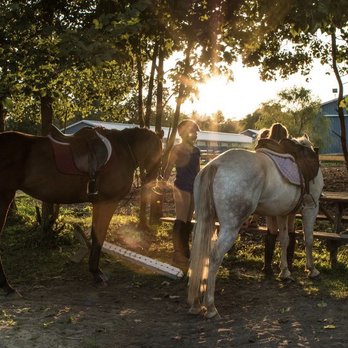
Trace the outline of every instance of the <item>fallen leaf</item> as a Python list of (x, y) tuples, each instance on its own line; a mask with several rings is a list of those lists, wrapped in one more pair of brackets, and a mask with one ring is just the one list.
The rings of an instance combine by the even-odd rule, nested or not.
[(326, 303), (322, 301), (323, 302), (318, 303), (317, 306), (317, 307), (322, 308), (323, 308), (327, 307), (327, 303)]

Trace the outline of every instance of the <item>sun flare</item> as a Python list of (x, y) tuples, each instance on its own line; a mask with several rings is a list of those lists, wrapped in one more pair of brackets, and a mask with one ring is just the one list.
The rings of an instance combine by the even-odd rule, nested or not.
[[(182, 106), (182, 111), (188, 115), (192, 113), (197, 113), (201, 116), (205, 115), (210, 116), (220, 109), (226, 119), (241, 119), (254, 112), (264, 102), (274, 99), (279, 91), (296, 86), (302, 86), (311, 90), (323, 100), (327, 100), (332, 99), (332, 94), (330, 86), (335, 86), (335, 78), (326, 74), (326, 68), (319, 63), (315, 61), (313, 73), (312, 72), (309, 79), (299, 74), (295, 74), (287, 79), (279, 79), (265, 82), (260, 79), (258, 68), (254, 67), (244, 67), (241, 62), (237, 62), (231, 66), (234, 80), (232, 81), (221, 75), (212, 78), (198, 86), (199, 94), (194, 100), (187, 100)], [(175, 108), (175, 101), (172, 106)]]
[[(202, 115), (210, 115), (220, 110), (224, 113), (228, 108), (228, 104), (231, 100), (231, 91), (229, 87), (231, 82), (227, 80), (227, 78), (223, 76), (216, 76), (199, 85), (198, 90), (199, 93), (197, 97), (194, 101), (187, 101), (187, 107), (193, 111), (197, 112)], [(229, 115), (223, 115), (226, 116), (231, 116)]]

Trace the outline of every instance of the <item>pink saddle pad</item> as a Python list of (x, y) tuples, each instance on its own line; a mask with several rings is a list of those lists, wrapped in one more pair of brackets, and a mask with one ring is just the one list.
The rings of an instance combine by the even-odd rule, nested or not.
[(292, 184), (296, 185), (301, 186), (302, 182), (298, 166), (292, 156), (288, 154), (279, 154), (265, 148), (261, 148), (256, 151), (261, 152), (265, 154), (272, 159), (280, 173)]

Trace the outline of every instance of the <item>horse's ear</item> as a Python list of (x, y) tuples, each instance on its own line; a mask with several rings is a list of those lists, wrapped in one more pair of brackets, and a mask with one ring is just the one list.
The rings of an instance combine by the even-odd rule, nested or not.
[(305, 138), (309, 140), (309, 137), (306, 132), (304, 135)]

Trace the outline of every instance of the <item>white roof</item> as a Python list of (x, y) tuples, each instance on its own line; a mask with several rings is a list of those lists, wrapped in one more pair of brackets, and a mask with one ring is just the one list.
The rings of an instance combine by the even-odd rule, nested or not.
[[(337, 102), (338, 100), (338, 98), (334, 98), (325, 102), (322, 102), (321, 105), (322, 106), (329, 104), (333, 102)], [(343, 96), (343, 98), (346, 98), (348, 95), (344, 95), (346, 96)]]
[(219, 132), (207, 131), (199, 131), (197, 135), (197, 140), (206, 141), (210, 141), (229, 142), (248, 143), (252, 143), (252, 138), (248, 136), (242, 134), (230, 133)]
[[(197, 135), (197, 141), (211, 141), (226, 142), (247, 143), (251, 144), (253, 140), (251, 137), (241, 134), (220, 132), (206, 131), (200, 131)], [(121, 130), (125, 128), (130, 128), (139, 127), (135, 124), (130, 124), (109, 122), (89, 120), (82, 120), (68, 126), (67, 129), (77, 125), (82, 124), (93, 127), (99, 126), (103, 127), (107, 129), (116, 129)], [(164, 139), (168, 138), (170, 127), (162, 127), (164, 134)], [(156, 128), (153, 126), (149, 128), (153, 130)], [(178, 133), (175, 138), (179, 139)]]

